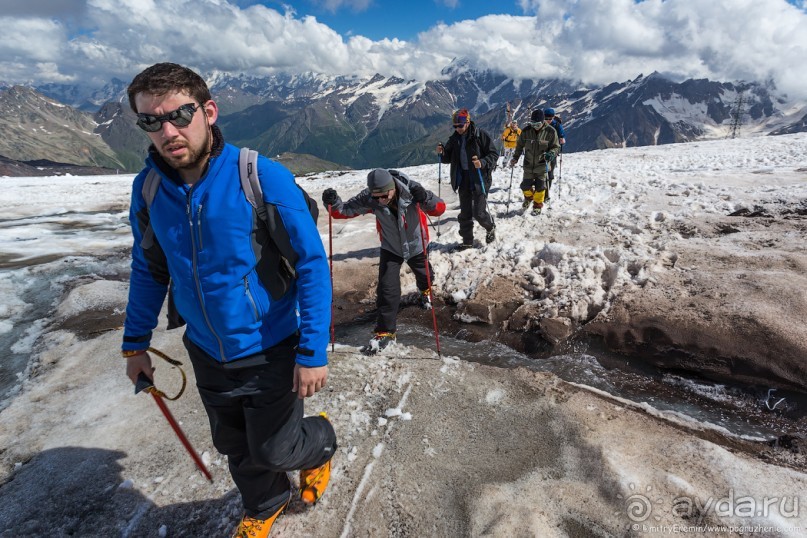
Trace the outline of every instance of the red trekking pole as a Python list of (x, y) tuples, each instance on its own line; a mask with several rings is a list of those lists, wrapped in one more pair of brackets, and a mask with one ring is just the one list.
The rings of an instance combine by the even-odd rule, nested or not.
[[(434, 332), (436, 341), (436, 347), (438, 355), (441, 359), (441, 354), (439, 338), (439, 334), (434, 305), (433, 293), (429, 265), (427, 250), (427, 245), (423, 223), (421, 220), (421, 234), (424, 258), (424, 264), (429, 292), (429, 298), (432, 305), (431, 311), (432, 312)], [(419, 203), (417, 205), (419, 213), (424, 214)]]
[[(441, 166), (442, 161), (440, 153), (438, 154), (438, 197), (441, 197)], [(441, 234), (440, 231), (440, 216), (438, 216), (437, 227), (437, 236), (439, 240)]]
[(329, 255), (330, 277), (332, 291), (331, 312), (331, 324), (330, 328), (331, 338), (331, 344), (332, 352), (334, 352), (335, 344), (334, 312), (333, 301), (333, 252), (332, 239), (333, 235), (332, 228), (332, 215), (331, 213), (332, 205), (328, 203), (329, 227)]

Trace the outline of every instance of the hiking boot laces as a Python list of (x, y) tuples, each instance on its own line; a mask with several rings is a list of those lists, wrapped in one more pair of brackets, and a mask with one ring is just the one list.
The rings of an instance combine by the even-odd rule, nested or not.
[(232, 538), (267, 538), (275, 521), (288, 506), (288, 500), (280, 509), (267, 519), (259, 519), (244, 515), (234, 533)]

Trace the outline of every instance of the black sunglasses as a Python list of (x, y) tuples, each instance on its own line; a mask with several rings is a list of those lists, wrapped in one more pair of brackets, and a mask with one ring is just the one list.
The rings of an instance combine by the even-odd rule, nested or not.
[(162, 127), (163, 123), (167, 121), (176, 127), (183, 128), (188, 126), (191, 123), (196, 110), (201, 106), (194, 103), (189, 103), (181, 106), (175, 110), (159, 116), (144, 114), (137, 114), (137, 125), (143, 130), (147, 132), (158, 132)]
[(372, 198), (376, 200), (381, 200), (386, 199), (390, 197), (390, 193), (385, 193), (387, 194), (377, 195), (372, 195)]
[(468, 124), (455, 124), (452, 126), (456, 129), (460, 129), (466, 126)]

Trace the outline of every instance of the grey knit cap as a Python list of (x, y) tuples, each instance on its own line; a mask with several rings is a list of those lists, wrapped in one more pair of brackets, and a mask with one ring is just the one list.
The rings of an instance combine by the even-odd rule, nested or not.
[(377, 168), (370, 172), (367, 177), (367, 184), (372, 193), (376, 194), (387, 192), (395, 188), (393, 177), (386, 169)]

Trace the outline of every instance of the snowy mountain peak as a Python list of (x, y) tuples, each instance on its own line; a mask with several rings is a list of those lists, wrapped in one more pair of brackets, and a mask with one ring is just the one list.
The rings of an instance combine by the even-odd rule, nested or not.
[(446, 67), (441, 70), (441, 75), (445, 77), (454, 77), (460, 74), (471, 70), (471, 61), (467, 58), (461, 57), (459, 58), (454, 58)]

